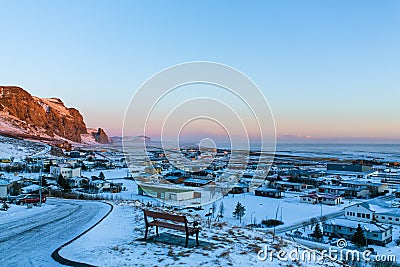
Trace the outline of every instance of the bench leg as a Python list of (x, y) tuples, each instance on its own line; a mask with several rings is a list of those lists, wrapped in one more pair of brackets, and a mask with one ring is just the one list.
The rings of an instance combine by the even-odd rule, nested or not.
[(186, 238), (185, 247), (187, 247), (188, 246), (189, 234), (190, 233), (186, 232)]
[(198, 237), (199, 233), (197, 230), (196, 235), (196, 242), (197, 246), (199, 246), (199, 242)]
[(148, 239), (147, 238), (148, 232), (148, 226), (146, 225), (145, 235), (144, 240)]
[(158, 238), (159, 235), (158, 226), (156, 226), (156, 235)]

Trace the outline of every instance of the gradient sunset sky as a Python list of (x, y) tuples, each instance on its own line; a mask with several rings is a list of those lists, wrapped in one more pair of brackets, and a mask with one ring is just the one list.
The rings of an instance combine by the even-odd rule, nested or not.
[(78, 108), (82, 112), (88, 127), (103, 127), (111, 135), (120, 135), (124, 114), (130, 99), (139, 86), (152, 75), (172, 65), (190, 61), (211, 61), (226, 64), (243, 72), (259, 86), (269, 103), (274, 115), (279, 138), (283, 140), (330, 138), (377, 138), (400, 141), (400, 1), (199, 1), (8, 1), (0, 0), (0, 31), (1, 35), (0, 52), (0, 85), (19, 85), (33, 94), (42, 97), (61, 97), (66, 105)]

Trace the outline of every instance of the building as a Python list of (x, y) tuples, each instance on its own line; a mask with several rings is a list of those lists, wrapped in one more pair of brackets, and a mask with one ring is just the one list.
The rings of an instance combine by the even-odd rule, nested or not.
[(234, 194), (238, 194), (245, 193), (249, 192), (249, 185), (242, 183), (238, 183), (234, 184), (229, 192), (229, 193)]
[(206, 192), (200, 191), (199, 192), (191, 189), (173, 187), (170, 185), (164, 185), (160, 184), (156, 185), (155, 184), (151, 184), (140, 183), (138, 186), (138, 195), (146, 195), (157, 198), (161, 199), (177, 201), (182, 201), (195, 199), (200, 198), (204, 195), (206, 195)]
[(276, 188), (283, 190), (295, 191), (299, 192), (304, 190), (313, 188), (313, 186), (305, 184), (300, 183), (296, 183), (283, 181), (278, 181), (274, 183)]
[(399, 208), (396, 208), (385, 206), (384, 207), (385, 203), (383, 203), (380, 206), (379, 203), (374, 204), (368, 203), (360, 203), (345, 208), (345, 218), (356, 220), (364, 222), (374, 222), (391, 224), (400, 225), (400, 212)]
[(72, 165), (68, 164), (60, 164), (57, 166), (50, 166), (50, 174), (54, 175), (52, 176), (55, 177), (59, 177), (61, 174), (64, 178), (79, 177), (81, 176), (81, 168), (79, 167), (72, 167)]
[(66, 179), (67, 182), (71, 188), (81, 187), (86, 184), (87, 185), (89, 185), (89, 180), (88, 178), (80, 177), (71, 177)]
[(0, 179), (0, 199), (4, 199), (7, 198), (8, 191), (7, 190), (9, 182), (8, 181), (4, 179)]
[(342, 203), (342, 198), (339, 196), (328, 194), (321, 194), (314, 192), (311, 193), (306, 195), (300, 196), (300, 202), (305, 203), (315, 204), (319, 203), (329, 205), (338, 205)]
[(204, 186), (212, 182), (212, 180), (203, 179), (189, 178), (184, 181), (184, 184), (185, 186), (198, 187)]
[(323, 233), (327, 236), (341, 238), (350, 239), (356, 231), (359, 224), (363, 230), (366, 241), (366, 245), (373, 244), (377, 245), (384, 246), (392, 241), (392, 231), (393, 227), (389, 225), (374, 223), (361, 223), (357, 221), (346, 219), (333, 219), (323, 223)]
[(371, 166), (367, 166), (358, 164), (352, 164), (334, 163), (328, 163), (327, 166), (327, 170), (329, 171), (333, 171), (352, 172), (357, 172), (361, 173), (363, 172), (367, 172), (371, 170)]
[(90, 189), (95, 191), (100, 192), (110, 191), (111, 187), (111, 182), (104, 180), (93, 180), (89, 182), (89, 187)]
[(279, 189), (263, 187), (260, 187), (255, 190), (255, 195), (258, 196), (268, 197), (275, 198), (280, 198), (282, 197), (282, 193)]

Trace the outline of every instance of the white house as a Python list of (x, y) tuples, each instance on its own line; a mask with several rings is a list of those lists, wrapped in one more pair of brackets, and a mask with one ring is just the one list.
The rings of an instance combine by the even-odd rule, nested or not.
[(317, 204), (318, 203), (329, 205), (337, 205), (341, 204), (342, 200), (343, 199), (339, 196), (328, 194), (322, 194), (314, 192), (310, 193), (309, 194), (300, 196), (300, 202), (303, 203)]
[(352, 205), (345, 208), (344, 207), (345, 214), (345, 218), (353, 220), (355, 220), (363, 222), (372, 222), (373, 220), (375, 211), (371, 210), (368, 203), (359, 203), (358, 204)]
[(365, 203), (360, 203), (344, 208), (345, 214), (345, 218), (351, 219), (364, 222), (375, 222), (391, 224), (400, 225), (400, 212), (398, 208), (387, 207), (375, 204)]
[(59, 177), (57, 176), (62, 175), (64, 178), (79, 177), (81, 176), (81, 168), (79, 167), (73, 167), (69, 164), (61, 164), (57, 166), (50, 166), (50, 174), (51, 174), (55, 177)]
[(392, 241), (392, 231), (393, 227), (389, 225), (374, 223), (360, 223), (359, 221), (344, 219), (333, 219), (323, 223), (323, 229), (324, 235), (335, 237), (342, 238), (350, 239), (356, 231), (358, 225), (360, 225), (364, 233), (366, 240), (366, 245), (370, 244), (374, 244), (378, 245), (383, 246)]

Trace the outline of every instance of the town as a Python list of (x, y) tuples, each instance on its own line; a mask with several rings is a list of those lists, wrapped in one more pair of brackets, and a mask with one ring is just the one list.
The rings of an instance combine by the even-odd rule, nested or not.
[[(8, 212), (25, 205), (27, 209), (39, 209), (48, 199), (57, 198), (87, 200), (105, 200), (117, 203), (141, 203), (167, 210), (172, 207), (182, 213), (199, 216), (203, 228), (209, 228), (213, 223), (226, 222), (232, 227), (248, 228), (265, 235), (270, 233), (312, 248), (322, 248), (328, 244), (334, 246), (339, 239), (347, 240), (348, 248), (367, 249), (375, 253), (382, 253), (388, 249), (396, 255), (400, 250), (400, 170), (398, 162), (389, 162), (381, 159), (359, 160), (346, 160), (300, 157), (277, 154), (272, 161), (271, 154), (258, 151), (241, 154), (237, 159), (231, 159), (234, 152), (227, 149), (210, 149), (193, 146), (185, 146), (176, 151), (165, 151), (160, 147), (148, 146), (144, 158), (142, 154), (128, 156), (120, 144), (97, 147), (77, 147), (62, 145), (40, 145), (21, 158), (2, 156), (0, 167), (0, 197), (3, 201), (2, 210)], [(359, 231), (363, 233), (361, 238), (354, 238), (354, 234)], [(204, 231), (200, 231), (200, 239)]]

